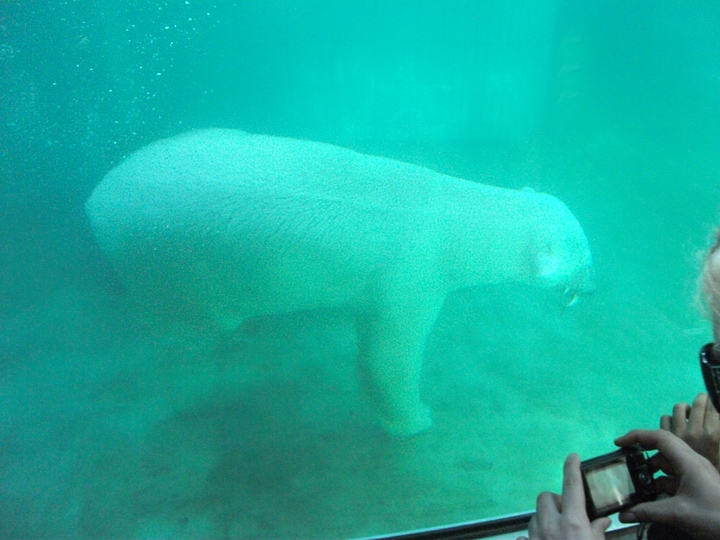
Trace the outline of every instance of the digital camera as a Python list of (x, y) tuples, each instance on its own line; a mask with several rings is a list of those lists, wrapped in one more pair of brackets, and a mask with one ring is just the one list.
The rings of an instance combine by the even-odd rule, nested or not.
[(708, 343), (701, 348), (700, 353), (700, 363), (704, 381), (710, 400), (716, 410), (720, 410), (720, 361), (716, 356), (718, 355), (713, 353), (714, 343)]
[(611, 453), (588, 460), (581, 463), (581, 469), (585, 493), (587, 511), (588, 517), (592, 520), (618, 512), (622, 511), (639, 503), (654, 500), (657, 496), (657, 490), (652, 469), (643, 449), (638, 445), (632, 445)]

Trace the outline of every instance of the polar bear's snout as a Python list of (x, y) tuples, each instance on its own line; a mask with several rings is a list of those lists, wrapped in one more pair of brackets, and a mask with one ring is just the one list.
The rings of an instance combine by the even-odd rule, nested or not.
[(545, 196), (544, 200), (547, 210), (543, 217), (546, 221), (540, 228), (544, 237), (538, 256), (540, 275), (546, 286), (555, 288), (562, 292), (564, 305), (568, 307), (575, 305), (580, 297), (594, 293), (596, 288), (595, 272), (588, 240), (579, 222), (562, 202), (551, 196)]
[(596, 288), (595, 281), (595, 273), (592, 266), (587, 266), (582, 269), (568, 285), (564, 288), (562, 304), (566, 307), (572, 307), (577, 304), (582, 296), (593, 294)]

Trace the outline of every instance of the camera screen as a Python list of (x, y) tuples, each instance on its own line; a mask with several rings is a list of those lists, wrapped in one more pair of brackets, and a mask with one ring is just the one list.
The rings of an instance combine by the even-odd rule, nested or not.
[(598, 468), (585, 471), (585, 476), (593, 501), (594, 505), (598, 512), (620, 506), (630, 501), (630, 497), (635, 491), (627, 465), (625, 456), (621, 456), (616, 461), (605, 464)]

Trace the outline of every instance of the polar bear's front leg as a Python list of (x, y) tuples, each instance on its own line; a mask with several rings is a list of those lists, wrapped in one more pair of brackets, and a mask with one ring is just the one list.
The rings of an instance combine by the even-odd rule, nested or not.
[(358, 316), (358, 366), (361, 383), (377, 411), (385, 430), (393, 436), (408, 437), (428, 429), (432, 422), (429, 409), (421, 402), (420, 391), (423, 358), (427, 339), (443, 302), (437, 301), (399, 306), (386, 310)]

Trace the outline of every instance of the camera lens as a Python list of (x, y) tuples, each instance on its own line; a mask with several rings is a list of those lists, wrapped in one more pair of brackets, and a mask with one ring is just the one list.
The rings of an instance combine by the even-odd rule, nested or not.
[(638, 478), (643, 484), (647, 485), (651, 483), (651, 478), (652, 478), (647, 472), (643, 471), (638, 474)]

